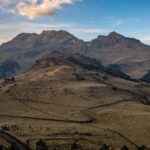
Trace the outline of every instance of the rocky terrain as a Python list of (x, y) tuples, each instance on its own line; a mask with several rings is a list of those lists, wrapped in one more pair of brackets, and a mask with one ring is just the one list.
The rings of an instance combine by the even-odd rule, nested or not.
[[(45, 55), (50, 55), (55, 51), (63, 53), (66, 55), (71, 55), (77, 53), (82, 54), (86, 56), (91, 57), (102, 63), (106, 68), (106, 66), (110, 68), (115, 66), (115, 69), (119, 69), (125, 74), (132, 78), (139, 79), (149, 72), (150, 64), (150, 46), (144, 44), (138, 40), (133, 38), (129, 38), (115, 32), (110, 33), (108, 36), (99, 36), (95, 39), (91, 41), (87, 42), (79, 39), (73, 35), (65, 31), (44, 31), (40, 34), (30, 33), (22, 33), (18, 35), (10, 41), (1, 45), (0, 48), (0, 65), (9, 60), (15, 61), (21, 68), (16, 70), (13, 66), (12, 70), (13, 74), (15, 69), (17, 73), (23, 72), (29, 69), (35, 62), (35, 61), (39, 59)], [(0, 70), (3, 70), (3, 65), (1, 65)], [(6, 70), (6, 74), (4, 70), (4, 74), (9, 75)]]

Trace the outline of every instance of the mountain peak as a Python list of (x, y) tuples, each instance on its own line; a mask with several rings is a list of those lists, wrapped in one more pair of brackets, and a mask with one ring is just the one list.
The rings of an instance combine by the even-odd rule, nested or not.
[(24, 41), (25, 40), (32, 39), (36, 39), (41, 38), (39, 39), (43, 38), (49, 40), (52, 38), (59, 38), (57, 39), (61, 38), (59, 39), (64, 38), (75, 38), (73, 39), (77, 38), (68, 32), (63, 30), (56, 31), (58, 30), (43, 30), (40, 34), (34, 33), (21, 33), (16, 36), (13, 40), (17, 41), (20, 40)]
[(114, 31), (105, 36), (98, 36), (98, 38), (92, 41), (95, 44), (99, 47), (107, 48), (110, 47), (108, 48), (113, 48), (117, 49), (116, 48), (120, 49), (133, 48), (131, 49), (143, 48), (145, 46), (141, 41), (134, 38), (130, 38), (123, 35)]
[(108, 37), (113, 37), (120, 38), (125, 37), (119, 33), (115, 32), (117, 31), (112, 31), (114, 32), (109, 33)]
[(73, 35), (66, 31), (62, 30), (56, 31), (58, 30), (45, 30), (39, 35), (43, 36), (52, 37), (61, 37), (59, 38), (66, 37), (70, 37), (75, 38)]
[(22, 40), (24, 40), (28, 38), (30, 38), (38, 35), (35, 33), (21, 33), (17, 35), (13, 40), (19, 40), (17, 39)]
[(126, 37), (119, 33), (115, 31), (114, 31), (112, 32), (111, 32), (107, 35), (106, 36), (102, 35), (100, 35), (99, 34), (98, 39), (103, 40), (103, 39), (112, 40), (116, 40), (114, 39), (118, 40), (121, 39), (125, 39)]

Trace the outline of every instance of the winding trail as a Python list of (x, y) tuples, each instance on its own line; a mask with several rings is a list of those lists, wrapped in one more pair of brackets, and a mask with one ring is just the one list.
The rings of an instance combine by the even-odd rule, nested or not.
[(77, 121), (79, 120), (74, 120), (64, 119), (66, 120), (62, 119), (48, 118), (33, 117), (25, 116), (14, 115), (4, 114), (0, 114), (0, 117), (17, 118), (20, 119), (26, 119), (33, 120), (37, 121), (35, 120), (47, 121), (58, 122), (69, 123), (84, 124), (92, 123), (94, 120), (91, 119), (87, 120), (83, 120), (79, 121), (81, 120)]
[(101, 108), (110, 107), (115, 105), (120, 104), (124, 102), (133, 102), (129, 99), (125, 100), (120, 100), (112, 103), (104, 104), (97, 105), (93, 106), (87, 108), (86, 110), (89, 110)]
[(105, 128), (101, 128), (97, 126), (93, 125), (91, 125), (93, 128), (97, 128), (98, 130), (105, 129), (103, 130), (108, 131), (119, 136), (132, 145), (133, 145), (137, 148), (139, 148), (139, 146), (129, 138), (127, 137), (123, 134), (118, 131), (114, 130), (115, 129)]

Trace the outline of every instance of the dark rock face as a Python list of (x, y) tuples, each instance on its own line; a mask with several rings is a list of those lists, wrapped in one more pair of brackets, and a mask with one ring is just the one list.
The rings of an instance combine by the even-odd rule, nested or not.
[(19, 72), (20, 67), (18, 63), (16, 61), (10, 60), (8, 60), (4, 62), (0, 65), (0, 78), (7, 77), (15, 75), (18, 70)]

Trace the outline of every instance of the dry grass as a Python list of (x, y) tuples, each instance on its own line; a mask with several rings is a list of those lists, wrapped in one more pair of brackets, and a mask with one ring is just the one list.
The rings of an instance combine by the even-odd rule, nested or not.
[[(58, 73), (62, 75), (60, 80), (60, 76), (56, 79), (50, 77), (46, 75), (45, 71), (44, 71), (32, 80), (34, 73), (30, 72), (27, 76), (18, 77), (16, 83), (12, 85), (5, 85), (0, 91), (0, 124), (2, 125), (7, 124), (11, 131), (21, 139), (25, 140), (28, 139), (34, 143), (37, 139), (42, 138), (46, 140), (51, 145), (54, 143), (70, 143), (76, 139), (82, 145), (92, 147), (98, 150), (98, 144), (107, 143), (116, 147), (126, 144), (133, 149), (136, 147), (133, 143), (140, 145), (142, 144), (149, 145), (150, 133), (150, 128), (149, 124), (150, 120), (150, 107), (140, 103), (139, 95), (136, 95), (137, 89), (143, 92), (144, 88), (140, 84), (114, 78), (110, 78), (106, 81), (86, 80), (80, 81), (70, 78), (70, 74), (68, 79), (62, 78), (64, 74)], [(149, 90), (149, 86), (145, 86), (145, 91), (148, 95)]]

